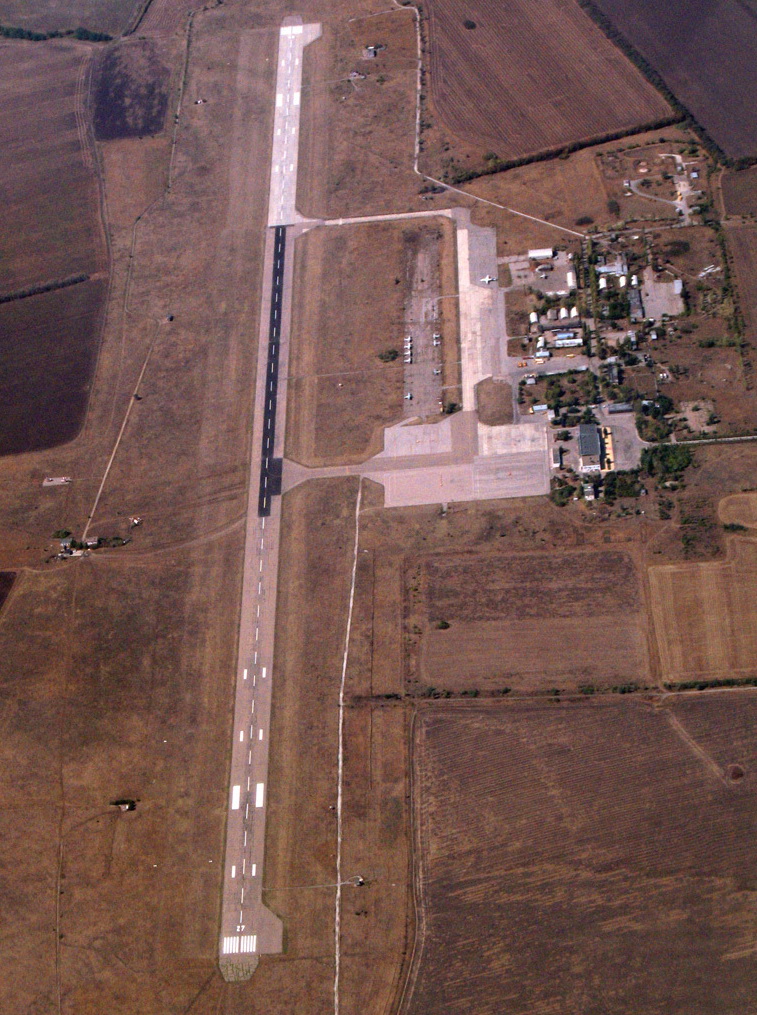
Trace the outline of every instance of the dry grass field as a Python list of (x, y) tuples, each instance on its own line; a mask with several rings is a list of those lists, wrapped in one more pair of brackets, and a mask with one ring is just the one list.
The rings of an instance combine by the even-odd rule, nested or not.
[(730, 495), (720, 502), (718, 509), (719, 516), (724, 524), (742, 525), (748, 528), (757, 527), (757, 494), (749, 492)]
[(757, 676), (757, 634), (754, 622), (755, 606), (757, 602), (757, 546), (751, 541), (733, 538), (730, 542), (728, 560), (721, 562), (657, 566), (650, 569), (651, 609), (663, 681), (674, 682), (693, 679), (712, 679)]
[[(354, 4), (334, 3), (327, 16), (321, 3), (312, 14), (323, 21), (323, 37), (307, 49), (304, 59), (305, 80), (309, 83), (303, 94), (298, 191), (298, 206), (303, 213), (319, 218), (421, 209), (429, 206), (418, 195), (423, 182), (413, 171), (417, 64), (415, 30), (411, 13), (397, 10), (375, 18), (357, 18), (349, 23), (346, 18), (356, 13)], [(366, 44), (381, 44), (386, 47), (374, 60), (362, 60), (361, 53)], [(351, 72), (363, 76), (350, 81)]]
[[(340, 464), (361, 461), (382, 449), (383, 427), (402, 418), (404, 384), (403, 349), (406, 311), (411, 292), (415, 253), (422, 236), (438, 245), (439, 273), (449, 285), (452, 233), (449, 221), (432, 219), (427, 223), (387, 222), (312, 230), (296, 243), (294, 288), (301, 296), (294, 309), (288, 395), (287, 456), (306, 465)], [(379, 355), (391, 349), (399, 353), (392, 362), (382, 362)]]
[(434, 0), (429, 4), (430, 26), (429, 78), (434, 105), (442, 122), (461, 139), (489, 149), (501, 158), (508, 159), (657, 120), (669, 114), (669, 106), (624, 55), (610, 43), (577, 4), (538, 0), (522, 0), (506, 6), (493, 0)]
[(735, 0), (720, 0), (714, 5), (704, 0), (671, 0), (663, 5), (651, 0), (637, 0), (632, 5), (623, 0), (594, 0), (596, 5), (660, 75), (682, 104), (688, 109), (725, 153), (732, 158), (757, 155), (757, 127), (753, 113), (757, 92), (757, 81), (753, 68), (753, 54), (757, 45), (757, 23), (752, 5)]
[[(669, 700), (656, 707), (630, 699), (566, 703), (489, 703), (489, 707), (428, 707), (419, 711), (413, 743), (414, 815), (418, 853), (417, 900), (419, 935), (403, 1011), (528, 1015), (559, 1012), (660, 1014), (678, 1012), (736, 1013), (751, 1008), (754, 879), (750, 859), (756, 803), (750, 782), (757, 756), (750, 730), (757, 718), (757, 698), (748, 692)], [(735, 763), (748, 775), (733, 781), (726, 766)]]
[[(405, 627), (409, 647), (406, 674), (409, 690), (426, 687), (457, 692), (514, 690), (525, 692), (590, 685), (604, 687), (632, 684), (644, 686), (648, 679), (645, 623), (639, 573), (630, 554), (619, 550), (584, 552), (569, 550), (553, 553), (548, 563), (540, 554), (480, 553), (439, 553), (406, 564)], [(595, 635), (586, 636), (590, 626)]]
[(36, 0), (32, 3), (27, 0), (0, 0), (0, 24), (41, 32), (74, 29), (81, 26), (91, 31), (103, 32), (114, 36), (126, 31), (147, 0)]

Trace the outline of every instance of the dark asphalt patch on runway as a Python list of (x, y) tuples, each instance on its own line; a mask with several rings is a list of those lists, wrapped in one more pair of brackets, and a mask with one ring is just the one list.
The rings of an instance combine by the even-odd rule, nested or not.
[(272, 288), (267, 365), (266, 372), (264, 411), (258, 507), (258, 516), (265, 517), (270, 516), (271, 498), (281, 493), (281, 460), (274, 457), (279, 358), (285, 260), (286, 226), (277, 226), (275, 232), (272, 277)]

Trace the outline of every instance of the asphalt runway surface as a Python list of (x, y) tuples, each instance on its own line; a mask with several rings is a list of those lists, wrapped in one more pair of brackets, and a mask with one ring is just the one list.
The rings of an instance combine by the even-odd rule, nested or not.
[(283, 288), (286, 250), (286, 226), (276, 226), (275, 230), (268, 349), (265, 390), (265, 400), (258, 500), (258, 516), (265, 517), (270, 515), (271, 497), (281, 494), (281, 459), (274, 456), (278, 391), (278, 380)]

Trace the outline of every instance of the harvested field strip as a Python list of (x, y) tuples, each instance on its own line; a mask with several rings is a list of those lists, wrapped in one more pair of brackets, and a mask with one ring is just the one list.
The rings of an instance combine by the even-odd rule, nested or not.
[[(416, 838), (420, 856), (418, 898), (421, 933), (405, 1012), (510, 1013), (602, 1012), (611, 1015), (635, 1012), (692, 1011), (731, 1012), (750, 1002), (750, 843), (755, 804), (752, 790), (742, 782), (720, 778), (734, 760), (749, 772), (757, 759), (754, 740), (746, 730), (757, 718), (757, 696), (740, 695), (737, 703), (723, 694), (674, 702), (659, 711), (633, 700), (534, 705), (502, 703), (485, 707), (427, 708), (418, 715), (414, 754)], [(718, 978), (704, 972), (717, 963)]]
[[(625, 56), (617, 50), (576, 4), (547, 0), (521, 0), (507, 5), (491, 0), (431, 0), (430, 71), (433, 100), (444, 124), (462, 139), (491, 149), (505, 160), (651, 122), (670, 115), (670, 107)], [(539, 54), (538, 73), (534, 65), (534, 52)]]
[(715, 563), (666, 565), (651, 568), (649, 572), (653, 616), (663, 680), (694, 678), (740, 677), (757, 674), (757, 630), (754, 624), (754, 612), (757, 601), (757, 545), (741, 540), (731, 545), (731, 561)]

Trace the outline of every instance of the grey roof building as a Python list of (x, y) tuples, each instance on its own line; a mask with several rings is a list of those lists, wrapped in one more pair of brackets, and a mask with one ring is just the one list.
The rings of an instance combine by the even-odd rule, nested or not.
[(578, 437), (579, 451), (580, 471), (584, 473), (601, 472), (601, 440), (598, 426), (594, 424), (580, 424)]

